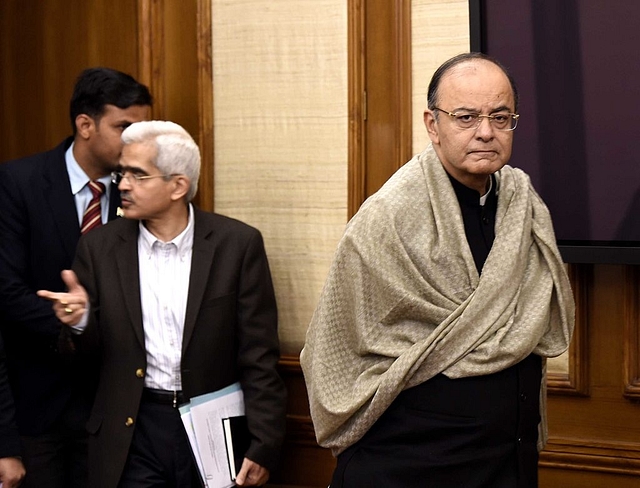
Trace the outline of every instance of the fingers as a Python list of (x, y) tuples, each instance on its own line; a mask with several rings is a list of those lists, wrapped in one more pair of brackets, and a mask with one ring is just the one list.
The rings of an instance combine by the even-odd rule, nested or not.
[(70, 270), (64, 270), (61, 272), (61, 276), (67, 288), (69, 293), (77, 293), (85, 290), (80, 284), (78, 280), (77, 276), (74, 271)]
[(239, 486), (261, 486), (265, 484), (269, 477), (269, 470), (245, 457), (241, 469), (236, 478), (236, 484)]
[(54, 292), (47, 290), (38, 290), (35, 294), (54, 303), (52, 307), (57, 318), (63, 323), (70, 326), (77, 325), (83, 317), (88, 305), (88, 296), (85, 289), (79, 282), (76, 274), (71, 270), (63, 270), (60, 275), (68, 289), (68, 292)]
[(67, 288), (67, 292), (54, 292), (46, 290), (39, 290), (36, 292), (38, 296), (53, 301), (83, 301), (87, 302), (87, 294), (85, 289), (79, 282), (76, 274), (71, 270), (63, 270), (61, 273), (61, 277)]
[(82, 301), (82, 302), (74, 301), (74, 295), (59, 293), (57, 299), (53, 300), (53, 309), (56, 316), (62, 323), (72, 326), (78, 324), (82, 318), (86, 310), (86, 302)]
[(38, 297), (44, 298), (55, 303), (56, 302), (67, 302), (71, 299), (71, 295), (68, 293), (58, 292), (54, 292), (46, 290), (38, 290), (36, 293)]
[(77, 294), (54, 292), (43, 290), (38, 290), (37, 295), (50, 301), (53, 303), (52, 308), (57, 318), (64, 324), (73, 326), (80, 322), (87, 308), (87, 302), (86, 298), (78, 297)]
[(238, 486), (244, 486), (245, 480), (247, 476), (248, 467), (246, 463), (246, 457), (245, 460), (242, 465), (240, 470), (241, 471), (237, 473), (235, 481)]
[(0, 458), (0, 486), (2, 486), (2, 482), (4, 482), (4, 488), (17, 488), (21, 483), (25, 475), (25, 469), (23, 464), (18, 458), (12, 457), (6, 457), (4, 458)]
[(64, 300), (60, 300), (56, 303), (54, 303), (54, 309), (60, 309), (60, 313), (66, 315), (66, 316), (71, 315), (77, 312), (82, 312), (83, 314), (86, 307), (84, 303), (75, 303)]

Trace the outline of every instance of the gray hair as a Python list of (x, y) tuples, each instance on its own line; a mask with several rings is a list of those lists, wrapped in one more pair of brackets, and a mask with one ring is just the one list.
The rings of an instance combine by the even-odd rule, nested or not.
[(196, 195), (201, 163), (201, 158), (199, 148), (188, 132), (178, 124), (168, 121), (143, 121), (132, 124), (123, 131), (121, 138), (124, 145), (136, 143), (152, 143), (157, 150), (155, 164), (163, 174), (183, 174), (190, 180), (190, 188), (186, 196), (187, 203), (191, 201)]

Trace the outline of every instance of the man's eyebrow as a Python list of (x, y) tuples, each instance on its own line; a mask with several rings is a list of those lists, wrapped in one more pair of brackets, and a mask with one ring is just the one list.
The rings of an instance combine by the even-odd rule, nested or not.
[(509, 107), (505, 105), (503, 105), (499, 107), (494, 109), (489, 113), (492, 113), (504, 111), (512, 112), (512, 109)]
[(130, 172), (130, 173), (146, 175), (147, 173), (146, 171), (141, 168), (133, 166), (128, 166), (120, 165), (120, 171), (123, 172)]
[[(482, 114), (482, 111), (476, 108), (462, 107), (456, 107), (451, 111), (452, 113), (461, 112), (475, 113)], [(511, 112), (511, 108), (505, 105), (504, 105), (491, 109), (490, 114), (498, 112), (505, 111)]]
[(471, 108), (463, 106), (459, 107), (455, 107), (455, 108), (451, 110), (451, 113), (465, 112), (466, 113), (481, 113), (481, 111), (476, 108)]

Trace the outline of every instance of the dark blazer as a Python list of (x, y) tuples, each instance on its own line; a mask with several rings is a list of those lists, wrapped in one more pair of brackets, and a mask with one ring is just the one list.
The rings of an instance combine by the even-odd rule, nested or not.
[(17, 427), (15, 423), (14, 414), (15, 413), (12, 395), (9, 387), (6, 370), (4, 345), (0, 334), (0, 458), (20, 456), (20, 439)]
[[(50, 302), (36, 296), (35, 291), (39, 289), (65, 291), (59, 272), (71, 267), (80, 233), (77, 213), (66, 168), (64, 154), (72, 141), (70, 137), (53, 150), (0, 165), (0, 312), (8, 362), (9, 377), (16, 405), (16, 416), (21, 435), (39, 435), (47, 431), (64, 413), (73, 424), (82, 425), (88, 412), (87, 381), (78, 371), (85, 372), (89, 370), (76, 364), (79, 359), (70, 359), (59, 354), (57, 344), (61, 325), (53, 313)], [(114, 217), (120, 200), (117, 188), (112, 184), (110, 216)], [(77, 410), (71, 413), (67, 407)]]
[[(262, 237), (257, 230), (239, 221), (218, 215), (195, 210), (193, 251), (183, 338), (181, 368), (183, 392), (187, 398), (217, 390), (239, 380), (242, 385), (249, 428), (253, 438), (246, 457), (272, 470), (277, 462), (285, 428), (285, 387), (276, 370), (279, 354), (276, 302)], [(80, 240), (74, 269), (90, 296), (92, 313), (86, 331), (80, 336), (79, 347), (101, 356), (100, 375), (96, 399), (88, 424), (90, 485), (94, 488), (115, 488), (123, 470), (131, 441), (143, 389), (146, 357), (140, 297), (138, 254), (138, 220), (119, 219), (86, 235)], [(129, 417), (135, 421), (131, 427), (126, 424)]]

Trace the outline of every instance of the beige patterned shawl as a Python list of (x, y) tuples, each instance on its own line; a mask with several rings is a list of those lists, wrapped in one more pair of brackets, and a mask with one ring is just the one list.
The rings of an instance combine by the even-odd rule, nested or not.
[[(571, 289), (557, 246), (548, 210), (534, 190), (526, 173), (506, 165), (498, 174), (498, 200), (495, 241), (479, 278), (467, 241), (458, 201), (447, 175), (431, 145), (405, 165), (374, 195), (368, 199), (347, 226), (307, 333), (306, 344), (300, 356), (318, 442), (337, 454), (362, 437), (402, 390), (422, 383), (440, 372), (451, 378), (491, 374), (515, 364), (533, 352), (543, 357), (557, 356), (568, 348), (574, 325), (574, 305)], [(543, 416), (539, 446), (546, 441), (544, 387), (541, 406)]]

